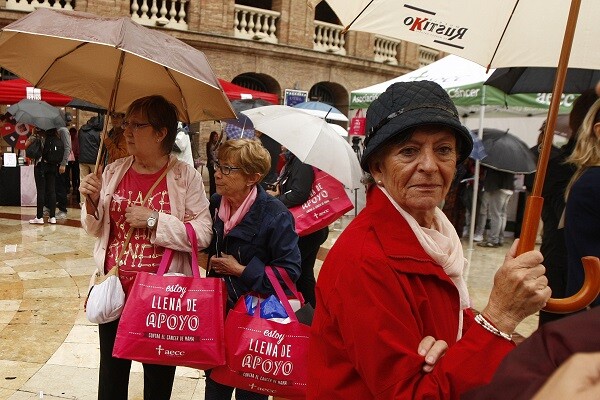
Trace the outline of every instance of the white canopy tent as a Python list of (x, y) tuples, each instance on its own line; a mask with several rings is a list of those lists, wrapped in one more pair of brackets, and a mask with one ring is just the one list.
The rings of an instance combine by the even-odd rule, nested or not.
[[(523, 139), (528, 145), (533, 146), (536, 142), (540, 126), (546, 117), (550, 103), (551, 95), (546, 93), (508, 95), (496, 88), (484, 85), (488, 77), (493, 73), (494, 69), (487, 71), (480, 65), (454, 55), (449, 55), (440, 60), (394, 79), (364, 88), (352, 91), (350, 100), (351, 116), (356, 114), (361, 109), (365, 112), (369, 105), (373, 101), (393, 83), (426, 80), (434, 81), (445, 89), (456, 106), (462, 118), (462, 123), (470, 129), (477, 129), (481, 139), (484, 127), (507, 130)], [(479, 160), (476, 160), (474, 185), (473, 202), (470, 214), (470, 225), (468, 255), (469, 264), (472, 256), (477, 198), (479, 187)], [(577, 95), (566, 94), (561, 101), (560, 113), (569, 113), (573, 102)], [(468, 277), (468, 266), (464, 274)]]

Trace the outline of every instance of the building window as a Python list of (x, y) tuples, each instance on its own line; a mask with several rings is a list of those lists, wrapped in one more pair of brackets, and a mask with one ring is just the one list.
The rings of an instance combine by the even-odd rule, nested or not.
[(310, 89), (309, 94), (309, 101), (318, 101), (332, 105), (336, 104), (335, 103), (335, 99), (333, 94), (327, 86), (321, 83), (317, 83)]

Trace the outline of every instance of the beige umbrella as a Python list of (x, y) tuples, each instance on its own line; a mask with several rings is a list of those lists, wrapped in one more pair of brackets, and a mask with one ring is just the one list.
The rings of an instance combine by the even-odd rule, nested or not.
[(167, 34), (143, 27), (127, 17), (117, 18), (101, 17), (86, 13), (41, 8), (6, 26), (0, 34), (0, 66), (30, 81), (34, 86), (58, 92), (105, 107), (110, 111), (124, 112), (132, 101), (143, 96), (160, 94), (177, 106), (180, 120), (186, 122), (235, 118), (233, 110), (204, 54), (200, 51)]

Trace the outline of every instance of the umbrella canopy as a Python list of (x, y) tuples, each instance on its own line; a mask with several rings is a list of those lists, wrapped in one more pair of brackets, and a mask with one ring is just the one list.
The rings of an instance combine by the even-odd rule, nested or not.
[(346, 137), (349, 135), (348, 130), (347, 130), (341, 126), (333, 123), (329, 123), (330, 127), (335, 131), (341, 136)]
[[(496, 67), (530, 66), (556, 67), (562, 44), (571, 1), (557, 0), (476, 0), (423, 0), (399, 3), (395, 0), (326, 0), (343, 24), (353, 30), (364, 31), (396, 38), (458, 55), (484, 66)], [(597, 20), (600, 10), (600, 2), (593, 0), (582, 0), (569, 63), (571, 67), (596, 69), (600, 64), (600, 54), (593, 45), (600, 36), (600, 25)]]
[(301, 110), (310, 114), (321, 118), (325, 118), (331, 120), (347, 122), (348, 120), (347, 116), (340, 111), (336, 108), (329, 104), (317, 101), (309, 101), (307, 102), (299, 103), (293, 106), (293, 107)]
[(526, 143), (517, 137), (505, 131), (494, 129), (484, 128), (482, 142), (487, 156), (481, 160), (481, 164), (490, 168), (505, 172), (520, 174), (528, 174), (536, 171), (536, 159)]
[(176, 105), (181, 121), (188, 122), (229, 118), (234, 116), (233, 110), (204, 54), (198, 50), (173, 37), (156, 30), (146, 28), (132, 21), (130, 17), (114, 18), (101, 17), (87, 13), (41, 8), (4, 27), (0, 36), (0, 65), (40, 87), (66, 94), (105, 107), (111, 111), (124, 112), (133, 101), (144, 96), (160, 94)]
[(83, 100), (78, 99), (74, 99), (65, 105), (68, 107), (86, 111), (95, 112), (101, 114), (105, 114), (106, 112), (106, 108), (97, 105)]
[(43, 130), (47, 130), (55, 128), (65, 127), (65, 120), (59, 109), (43, 101), (24, 99), (10, 106), (7, 110), (15, 118), (16, 122), (33, 125)]
[(481, 160), (487, 156), (487, 153), (481, 139), (479, 137), (477, 133), (478, 132), (470, 131), (471, 136), (473, 140), (473, 148), (469, 156), (471, 158), (477, 160)]
[[(500, 68), (494, 71), (486, 81), (485, 84), (499, 89), (506, 93), (538, 93), (551, 92), (553, 86), (556, 73), (556, 68), (539, 67), (514, 67), (512, 68)], [(569, 68), (566, 75), (563, 93), (581, 93), (586, 90), (594, 88), (596, 84), (600, 81), (600, 70), (573, 68)]]
[(250, 99), (246, 99), (232, 100), (231, 104), (236, 113), (254, 108), (266, 106), (274, 104), (268, 101), (258, 98), (254, 98)]
[(31, 83), (24, 79), (18, 79), (0, 81), (0, 103), (5, 104), (13, 104), (25, 98), (35, 99), (39, 99), (55, 106), (64, 106), (72, 100), (71, 97), (50, 91), (34, 87)]
[(255, 138), (255, 133), (253, 123), (249, 117), (241, 113), (236, 113), (236, 118), (223, 120), (226, 124), (224, 131), (228, 139)]
[(256, 129), (275, 140), (288, 149), (300, 160), (324, 171), (338, 180), (351, 189), (362, 187), (361, 180), (362, 172), (356, 155), (352, 148), (325, 120), (289, 106), (275, 105), (243, 111), (252, 121)]

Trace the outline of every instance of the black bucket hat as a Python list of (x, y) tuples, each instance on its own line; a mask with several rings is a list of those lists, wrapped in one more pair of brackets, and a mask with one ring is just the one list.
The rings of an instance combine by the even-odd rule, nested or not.
[(416, 81), (412, 82), (398, 82), (393, 84), (372, 103), (367, 110), (365, 147), (360, 164), (364, 171), (369, 172), (368, 160), (371, 155), (379, 148), (393, 138), (406, 133), (419, 126), (435, 124), (450, 128), (456, 133), (457, 143), (460, 147), (460, 153), (457, 160), (457, 164), (463, 162), (469, 155), (473, 146), (473, 140), (468, 129), (461, 124), (459, 118), (457, 110), (446, 91), (437, 83), (430, 81)]

